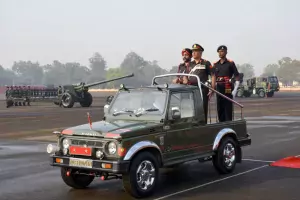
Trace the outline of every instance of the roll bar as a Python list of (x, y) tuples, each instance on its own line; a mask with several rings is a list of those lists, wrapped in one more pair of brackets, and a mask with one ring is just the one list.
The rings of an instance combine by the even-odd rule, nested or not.
[(172, 73), (170, 74), (166, 74), (160, 75), (153, 77), (152, 81), (152, 85), (158, 84), (154, 81), (158, 78), (168, 77), (175, 76), (182, 76), (195, 77), (197, 80), (198, 85), (200, 93), (203, 102), (202, 90), (200, 86), (201, 85), (209, 89), (214, 92), (218, 95), (221, 96), (231, 102), (239, 106), (241, 109), (241, 118), (243, 118), (243, 110), (242, 110), (244, 107), (243, 105), (237, 102), (221, 93), (211, 87), (207, 85), (207, 81), (206, 84), (201, 82), (199, 76), (198, 76), (194, 74), (176, 73)]

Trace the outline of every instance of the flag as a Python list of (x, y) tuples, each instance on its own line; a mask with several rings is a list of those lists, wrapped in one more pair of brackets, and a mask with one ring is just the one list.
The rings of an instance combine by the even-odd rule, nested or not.
[(90, 114), (91, 113), (87, 112), (88, 121), (90, 126), (90, 129), (92, 129), (92, 123), (91, 119)]

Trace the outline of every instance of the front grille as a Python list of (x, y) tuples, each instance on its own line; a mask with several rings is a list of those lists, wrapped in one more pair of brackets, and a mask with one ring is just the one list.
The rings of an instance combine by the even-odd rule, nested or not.
[(87, 145), (89, 147), (94, 147), (103, 148), (104, 146), (104, 142), (96, 141), (91, 141), (81, 140), (77, 140), (71, 139), (71, 143), (72, 145), (81, 146)]

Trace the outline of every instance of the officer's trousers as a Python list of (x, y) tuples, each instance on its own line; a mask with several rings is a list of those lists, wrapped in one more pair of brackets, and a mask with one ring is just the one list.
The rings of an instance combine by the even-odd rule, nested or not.
[[(216, 93), (217, 101), (217, 110), (218, 114), (219, 122), (230, 121), (232, 121), (233, 117), (233, 103), (217, 94)], [(233, 97), (231, 93), (229, 94), (225, 94), (225, 84), (218, 84), (217, 82), (217, 91), (230, 98), (231, 99), (233, 99)]]
[(201, 90), (202, 90), (203, 102), (203, 106), (205, 117), (205, 123), (207, 123), (208, 107), (208, 97), (209, 89), (205, 87), (202, 87)]

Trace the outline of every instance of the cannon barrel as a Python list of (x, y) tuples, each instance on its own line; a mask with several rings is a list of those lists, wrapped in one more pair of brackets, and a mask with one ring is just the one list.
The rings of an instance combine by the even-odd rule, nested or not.
[(126, 78), (133, 77), (134, 75), (133, 73), (125, 76), (122, 76), (117, 78), (106, 80), (93, 83), (89, 84), (86, 84), (85, 87), (86, 88), (92, 87), (98, 85), (103, 84), (105, 83), (114, 81)]

